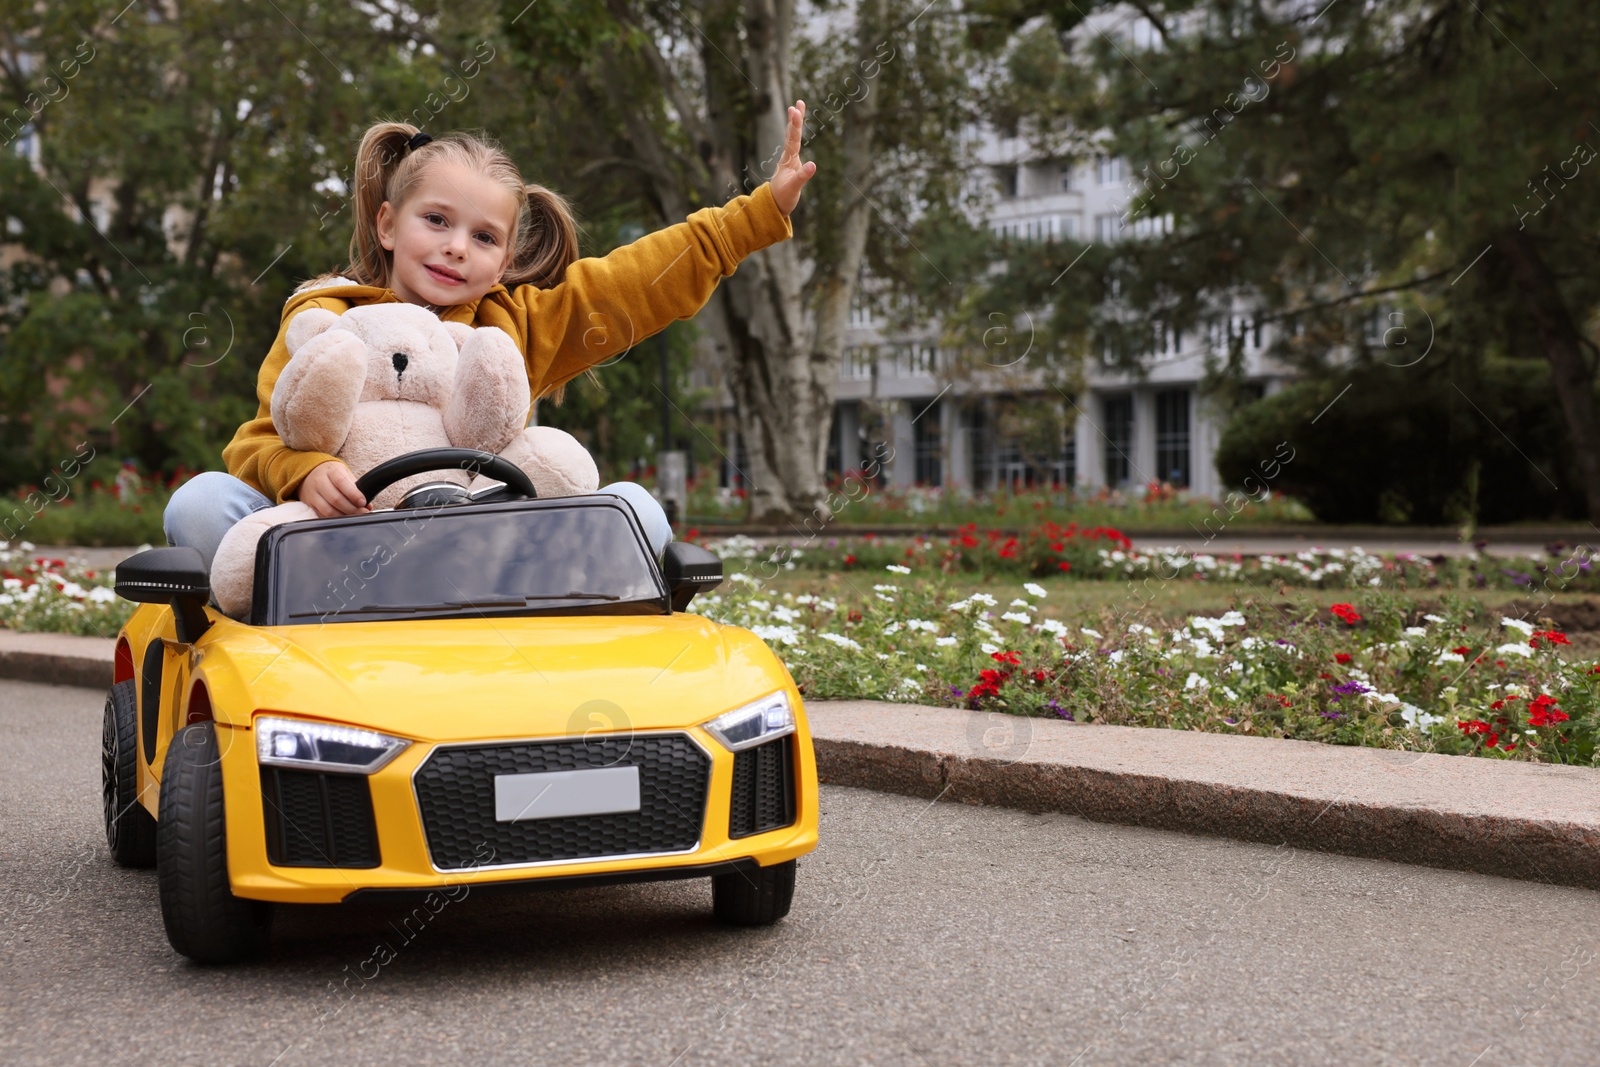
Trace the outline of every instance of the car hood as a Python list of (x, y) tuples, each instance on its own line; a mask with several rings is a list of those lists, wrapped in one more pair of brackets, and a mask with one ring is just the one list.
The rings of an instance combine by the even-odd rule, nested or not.
[(747, 630), (716, 624), (689, 612), (667, 616), (608, 616), (351, 622), (293, 627), (230, 627), (207, 646), (197, 667), (208, 677), (217, 719), (245, 726), (253, 711), (270, 710), (347, 722), (430, 742), (674, 728), (696, 723), (792, 683), (790, 675), (765, 644)]

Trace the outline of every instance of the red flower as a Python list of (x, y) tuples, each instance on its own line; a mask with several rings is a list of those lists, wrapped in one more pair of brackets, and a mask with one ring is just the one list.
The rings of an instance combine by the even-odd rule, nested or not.
[(1335, 653), (1335, 658), (1337, 663), (1342, 665), (1350, 663), (1354, 657), (1350, 654), (1341, 652), (1339, 653)]
[(1597, 664), (1586, 673), (1593, 674), (1600, 674), (1600, 664)]
[(1504, 660), (1496, 660), (1496, 666), (1503, 669), (1505, 666)]
[(685, 541), (692, 541), (700, 535), (698, 529), (691, 529), (686, 532), (685, 537)]
[(847, 554), (844, 558), (844, 563), (847, 565), (852, 564), (856, 562), (856, 557), (852, 554)]
[(1356, 612), (1349, 603), (1340, 603), (1330, 606), (1330, 612), (1348, 624), (1352, 625), (1363, 617)]
[(1556, 631), (1534, 631), (1531, 636), (1530, 646), (1536, 649), (1540, 647), (1539, 642), (1541, 638), (1547, 640), (1552, 646), (1558, 644), (1567, 645), (1571, 644), (1566, 636)]
[[(1059, 569), (1064, 572), (1066, 571), (1070, 571), (1071, 567), (1071, 563), (1066, 561), (1061, 561), (1058, 565)], [(1596, 671), (1600, 671), (1599, 667)]]
[(991, 653), (991, 658), (998, 662), (1016, 665), (1020, 663), (1020, 653), (1015, 651), (1002, 651)]
[(1324, 672), (1319, 672), (1318, 677), (1324, 679), (1330, 679), (1333, 677), (1331, 674)]
[(1457, 723), (1458, 727), (1463, 730), (1465, 734), (1485, 734), (1490, 732), (1491, 728), (1489, 724), (1480, 720), (1468, 720)]
[(1040, 669), (1032, 672), (1032, 675), (1035, 680), (1042, 682), (1048, 680), (1050, 673), (1048, 670)]
[(1508, 753), (1514, 751), (1518, 745), (1515, 744), (1508, 744), (1504, 746), (1503, 751)]
[(1545, 726), (1564, 721), (1568, 721), (1570, 717), (1555, 706), (1556, 702), (1554, 698), (1546, 694), (1542, 694), (1529, 703), (1529, 724), (1535, 726)]
[(1485, 742), (1486, 746), (1490, 748), (1497, 748), (1500, 736), (1498, 732), (1491, 732)]
[(904, 554), (906, 558), (912, 558), (914, 555), (914, 548), (907, 548)]
[(1504, 706), (1505, 702), (1504, 698), (1493, 702), (1490, 706), (1491, 710), (1501, 710)]
[(1467, 646), (1460, 646), (1450, 650), (1455, 654), (1466, 656), (1470, 652), (1470, 648)]
[(1281, 695), (1268, 693), (1264, 695), (1269, 699), (1275, 700), (1285, 707), (1290, 706), (1291, 702), (1288, 697)]
[(848, 621), (853, 622), (861, 621), (863, 617), (862, 613), (858, 611), (850, 611), (847, 617)]

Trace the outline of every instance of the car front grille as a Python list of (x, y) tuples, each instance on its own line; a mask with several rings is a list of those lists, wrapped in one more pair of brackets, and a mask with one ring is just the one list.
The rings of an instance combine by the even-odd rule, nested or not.
[(728, 837), (740, 838), (791, 825), (795, 820), (795, 800), (793, 754), (794, 735), (790, 734), (776, 740), (735, 753)]
[(268, 859), (275, 866), (369, 868), (380, 865), (373, 808), (368, 780), (362, 775), (340, 774), (262, 766), (261, 778)]
[[(430, 755), (414, 775), (414, 787), (433, 864), (440, 870), (689, 851), (700, 841), (712, 760), (684, 733), (440, 748)], [(639, 767), (640, 811), (502, 822), (496, 821), (495, 776), (626, 766)]]

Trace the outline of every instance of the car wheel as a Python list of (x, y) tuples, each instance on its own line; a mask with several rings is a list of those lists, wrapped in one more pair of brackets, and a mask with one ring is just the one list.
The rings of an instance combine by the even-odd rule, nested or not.
[(266, 949), (273, 911), (268, 903), (234, 897), (228, 878), (222, 771), (214, 722), (191, 723), (171, 741), (163, 767), (157, 827), (158, 883), (164, 925), (172, 947), (184, 956), (202, 963), (222, 963), (248, 958)]
[(136, 684), (131, 680), (115, 684), (108, 693), (104, 713), (102, 748), (102, 778), (105, 830), (109, 852), (116, 863), (124, 867), (147, 868), (156, 863), (156, 821), (138, 799), (138, 735)]
[(740, 872), (713, 876), (713, 910), (716, 920), (732, 925), (753, 926), (769, 925), (783, 918), (790, 910), (795, 882), (796, 860), (760, 868), (750, 873)]

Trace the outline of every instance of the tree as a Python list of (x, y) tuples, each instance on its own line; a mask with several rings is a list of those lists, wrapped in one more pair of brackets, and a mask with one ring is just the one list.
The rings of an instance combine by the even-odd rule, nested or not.
[(118, 9), (79, 1), (6, 0), (0, 17), (0, 197), (9, 245), (0, 270), (0, 391), (6, 484), (38, 480), (85, 438), (99, 451), (138, 456), (149, 470), (218, 466), (221, 446), (255, 409), (255, 373), (279, 327), (280, 311), (293, 283), (344, 263), (349, 218), (341, 196), (361, 130), (381, 115), (433, 118), (447, 76), (465, 85), (458, 66), (486, 31), (452, 4), (331, 4), (286, 0), (267, 5), (145, 3)]
[[(1192, 333), (1228, 319), (1237, 300), (1280, 329), (1272, 354), (1310, 374), (1328, 374), (1333, 362), (1446, 365), (1451, 387), (1470, 400), (1488, 386), (1484, 360), (1537, 355), (1548, 362), (1589, 514), (1600, 521), (1600, 426), (1595, 419), (1593, 318), (1600, 302), (1600, 278), (1588, 267), (1600, 230), (1600, 187), (1590, 166), (1600, 148), (1600, 109), (1589, 96), (1600, 11), (1572, 0), (1536, 5), (1470, 0), (1373, 0), (1364, 4), (1289, 4), (1180, 0), (1135, 4), (1120, 10), (1148, 19), (1158, 43), (1147, 51), (1087, 33), (1087, 56), (1070, 55), (1045, 3), (1028, 3), (1012, 15), (1008, 78), (1001, 82), (989, 107), (1018, 119), (1042, 143), (1074, 131), (1129, 162), (1125, 224), (1172, 215), (1172, 232), (1091, 249), (1078, 269), (1081, 289), (1045, 285), (1076, 247), (1029, 261), (1014, 257), (994, 293), (1050, 300), (1057, 323), (1089, 323), (1098, 341), (1127, 367), (1138, 368), (1162, 326)], [(1234, 327), (1222, 377), (1240, 363), (1240, 332)], [(1479, 459), (1468, 442), (1457, 475), (1464, 479)], [(1501, 431), (1482, 419), (1484, 439)]]
[(827, 511), (823, 476), (843, 336), (862, 267), (908, 286), (919, 252), (907, 235), (913, 219), (955, 201), (969, 166), (958, 133), (970, 119), (975, 58), (962, 36), (964, 17), (897, 0), (859, 0), (851, 6), (817, 2), (799, 20), (793, 0), (699, 0), (689, 3), (631, 3), (624, 0), (573, 0), (533, 6), (506, 27), (525, 64), (540, 71), (553, 93), (542, 101), (555, 129), (587, 134), (562, 140), (583, 173), (626, 175), (660, 223), (678, 222), (693, 210), (756, 188), (770, 173), (782, 143), (785, 108), (797, 98), (808, 101), (806, 157), (820, 164), (793, 219), (796, 237), (750, 258), (720, 287), (700, 319), (716, 356), (726, 362), (736, 416), (750, 458), (746, 474), (752, 513), (763, 520)]

